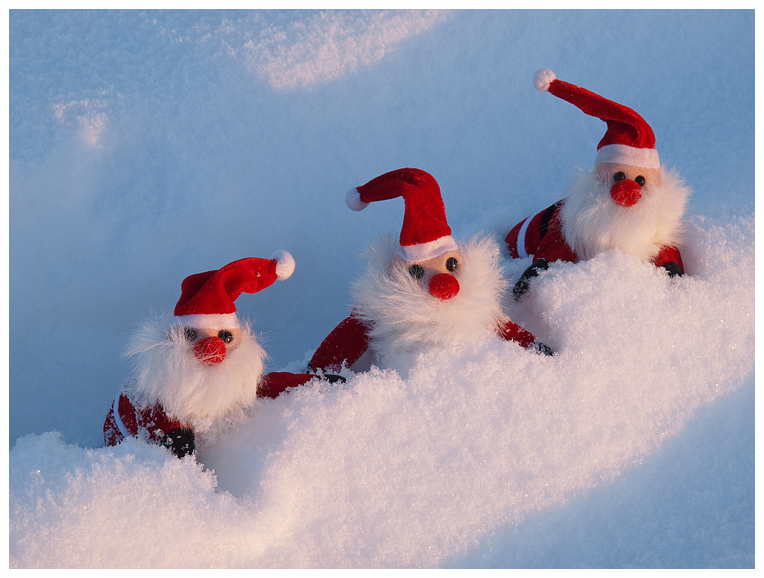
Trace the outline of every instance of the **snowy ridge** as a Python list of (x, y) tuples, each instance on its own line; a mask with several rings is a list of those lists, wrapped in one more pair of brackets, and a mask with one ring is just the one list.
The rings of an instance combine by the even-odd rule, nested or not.
[[(559, 265), (541, 285), (537, 305), (545, 308), (550, 340), (561, 352), (551, 359), (492, 338), (458, 350), (435, 351), (421, 355), (405, 381), (395, 371), (373, 371), (355, 376), (342, 386), (307, 386), (273, 401), (262, 401), (255, 416), (237, 430), (199, 450), (199, 467), (134, 442), (99, 451), (69, 448), (51, 434), (26, 440), (12, 452), (12, 488), (27, 487), (26, 496), (12, 492), (12, 557), (22, 566), (64, 565), (78, 567), (108, 565), (300, 567), (431, 567), (470, 547), (474, 540), (504, 524), (519, 524), (536, 512), (560, 506), (634, 467), (676, 435), (697, 409), (739, 386), (753, 368), (752, 229), (750, 220), (728, 231), (715, 226), (694, 225), (692, 235), (699, 249), (693, 277), (672, 280), (656, 269), (614, 251), (577, 266)], [(195, 527), (191, 540), (205, 545), (192, 551), (156, 548), (168, 527), (146, 528), (141, 521), (145, 512), (159, 507), (176, 528)], [(104, 523), (118, 519), (119, 535), (131, 545), (120, 557), (110, 540), (103, 541)], [(236, 535), (241, 547), (222, 546), (220, 535)], [(646, 342), (623, 336), (647, 334), (655, 337)], [(738, 295), (736, 300), (718, 299), (726, 290)], [(36, 548), (43, 527), (48, 538)], [(704, 270), (703, 260), (717, 264)]]

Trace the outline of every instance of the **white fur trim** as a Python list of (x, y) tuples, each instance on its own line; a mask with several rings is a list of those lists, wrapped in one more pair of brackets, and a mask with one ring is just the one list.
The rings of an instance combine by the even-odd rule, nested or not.
[(362, 201), (360, 197), (360, 193), (357, 188), (352, 188), (347, 191), (345, 197), (345, 201), (347, 205), (351, 210), (356, 211), (360, 211), (366, 208), (369, 204)]
[(229, 314), (193, 314), (177, 316), (175, 318), (173, 324), (191, 328), (202, 329), (223, 329), (240, 328), (238, 317), (234, 312)]
[(616, 144), (612, 144), (604, 146), (598, 150), (595, 159), (595, 166), (606, 163), (610, 163), (649, 168), (660, 169), (660, 160), (656, 149), (639, 148), (626, 145)]
[(433, 258), (451, 251), (458, 250), (459, 246), (451, 236), (444, 236), (434, 241), (414, 245), (404, 246), (398, 245), (395, 252), (407, 262), (415, 262), (424, 261)]
[(113, 403), (113, 412), (115, 423), (119, 431), (124, 438), (129, 438), (131, 435), (124, 424), (119, 411), (119, 404), (122, 393), (120, 389)]
[(551, 82), (556, 80), (556, 76), (554, 72), (547, 68), (543, 68), (536, 72), (534, 76), (533, 83), (536, 89), (543, 92), (549, 91), (548, 90)]
[(524, 221), (518, 234), (517, 241), (516, 245), (518, 254), (520, 258), (525, 258), (529, 256), (526, 252), (525, 247), (525, 239), (527, 232), (528, 227), (532, 217), (527, 217)]
[(293, 273), (295, 269), (295, 260), (289, 252), (282, 250), (276, 252), (272, 255), (271, 259), (275, 260), (277, 264), (276, 268), (277, 280), (283, 280), (288, 279)]

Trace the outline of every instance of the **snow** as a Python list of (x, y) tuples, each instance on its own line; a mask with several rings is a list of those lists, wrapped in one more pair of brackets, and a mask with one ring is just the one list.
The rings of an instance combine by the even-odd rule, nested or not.
[[(537, 567), (754, 568), (754, 11), (11, 11), (9, 15), (9, 274), (9, 566), (17, 568), (281, 568)], [(540, 67), (636, 109), (653, 127), (663, 163), (677, 168), (693, 191), (681, 248), (688, 275), (678, 279), (615, 251), (584, 263), (554, 265), (539, 279), (532, 297), (506, 304), (509, 314), (559, 351), (550, 359), (493, 339), (421, 355), (407, 368), (359, 372), (342, 385), (311, 384), (273, 400), (259, 401), (252, 418), (184, 460), (134, 440), (104, 449), (101, 430), (107, 409), (130, 367), (120, 354), (139, 321), (174, 307), (183, 277), (247, 256), (262, 257), (287, 249), (297, 261), (293, 277), (236, 303), (264, 340), (269, 370), (301, 371), (324, 336), (348, 314), (350, 285), (366, 266), (359, 255), (383, 233), (400, 231), (404, 207), (393, 200), (355, 214), (343, 203), (346, 190), (391, 169), (412, 165), (434, 174), (441, 187), (450, 225), (459, 241), (483, 231), (500, 240), (513, 224), (557, 200), (577, 168), (590, 168), (605, 124), (532, 87), (533, 73)], [(504, 260), (505, 275), (513, 283), (530, 262)]]

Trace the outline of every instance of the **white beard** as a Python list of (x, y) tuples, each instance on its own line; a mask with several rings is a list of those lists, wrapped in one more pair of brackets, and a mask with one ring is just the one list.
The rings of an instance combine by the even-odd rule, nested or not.
[(197, 434), (234, 423), (242, 419), (257, 397), (257, 388), (263, 372), (264, 351), (251, 334), (249, 327), (243, 327), (238, 347), (225, 357), (223, 362), (210, 366), (203, 364), (195, 357), (190, 344), (185, 337), (183, 328), (170, 324), (168, 318), (146, 322), (131, 340), (124, 356), (134, 358), (133, 378), (127, 392), (136, 407), (144, 408), (160, 403), (167, 415), (192, 428)]
[(647, 186), (641, 199), (633, 207), (620, 207), (610, 197), (610, 183), (599, 182), (595, 171), (579, 174), (568, 190), (561, 211), (562, 231), (564, 238), (580, 259), (587, 260), (599, 253), (611, 249), (618, 249), (646, 261), (655, 257), (663, 245), (676, 245), (682, 238), (682, 219), (690, 192), (676, 172), (661, 169), (662, 182), (660, 186)]
[(461, 291), (449, 300), (441, 300), (430, 295), (427, 288), (409, 274), (407, 265), (398, 262), (391, 270), (390, 265), (394, 252), (394, 243), (389, 236), (372, 246), (366, 254), (369, 264), (366, 273), (351, 286), (355, 313), (372, 327), (369, 335), (372, 349), (383, 366), (400, 355), (416, 353), (432, 347), (456, 344), (496, 330), (498, 324), (504, 317), (499, 303), (506, 286), (499, 263), (500, 249), (495, 240), (475, 237), (460, 248), (463, 258), (459, 264), (458, 279)]

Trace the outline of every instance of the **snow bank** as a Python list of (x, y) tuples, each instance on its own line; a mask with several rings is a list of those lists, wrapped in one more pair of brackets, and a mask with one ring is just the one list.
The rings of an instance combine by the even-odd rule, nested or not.
[(11, 561), (15, 567), (431, 567), (441, 565), (503, 527), (525, 523), (531, 515), (561, 507), (618, 478), (664, 446), (699, 409), (739, 387), (752, 372), (754, 334), (753, 227), (750, 219), (725, 228), (697, 220), (689, 233), (696, 249), (686, 265), (693, 275), (671, 280), (660, 270), (613, 251), (585, 263), (555, 265), (539, 280), (537, 297), (516, 307), (540, 308), (550, 343), (560, 351), (551, 359), (495, 339), (421, 355), (404, 380), (397, 372), (376, 370), (354, 376), (341, 386), (313, 385), (259, 404), (256, 414), (236, 430), (199, 448), (197, 459), (178, 460), (162, 450), (131, 441), (116, 448), (95, 450), (68, 446), (54, 433), (21, 438), (11, 454)]

